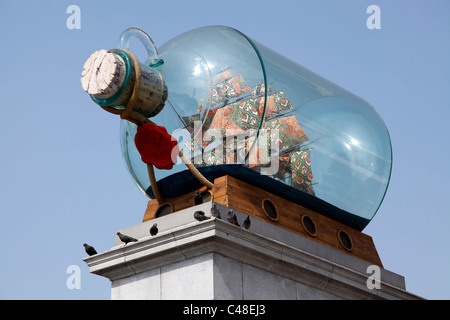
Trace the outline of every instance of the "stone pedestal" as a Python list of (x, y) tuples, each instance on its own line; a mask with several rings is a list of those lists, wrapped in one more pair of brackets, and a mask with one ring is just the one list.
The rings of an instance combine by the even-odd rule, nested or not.
[[(115, 246), (107, 251), (84, 259), (92, 273), (109, 278), (111, 282), (111, 299), (234, 299), (238, 300), (265, 299), (422, 299), (405, 290), (405, 281), (403, 277), (380, 267), (380, 288), (369, 289), (366, 283), (373, 272), (367, 270), (371, 263), (258, 219), (253, 219), (249, 230), (228, 223), (225, 217), (229, 208), (219, 205), (222, 219), (212, 218), (198, 223), (193, 217), (194, 210), (202, 210), (209, 216), (212, 202), (208, 202), (133, 226), (119, 231), (140, 240), (124, 246), (116, 236)], [(159, 233), (155, 236), (150, 236), (149, 229), (154, 223), (158, 223)], [(234, 210), (240, 223), (247, 215)]]

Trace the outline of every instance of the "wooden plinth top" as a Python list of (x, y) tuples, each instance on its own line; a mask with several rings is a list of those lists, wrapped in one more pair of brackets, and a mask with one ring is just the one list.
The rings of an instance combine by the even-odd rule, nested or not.
[[(245, 213), (255, 218), (271, 223), (302, 236), (307, 237), (323, 244), (382, 267), (381, 261), (371, 237), (350, 227), (296, 204), (244, 182), (229, 176), (224, 176), (214, 180), (214, 188), (208, 190), (204, 187), (198, 190), (206, 201), (211, 200), (235, 210)], [(143, 221), (147, 221), (165, 214), (170, 214), (194, 206), (194, 191), (176, 198), (166, 199), (164, 203), (160, 205), (157, 200), (149, 200)]]

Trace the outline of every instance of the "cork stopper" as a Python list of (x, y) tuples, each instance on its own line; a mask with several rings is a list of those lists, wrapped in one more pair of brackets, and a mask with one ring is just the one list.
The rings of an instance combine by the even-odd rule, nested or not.
[[(83, 67), (81, 79), (82, 88), (93, 97), (95, 97), (94, 101), (101, 106), (111, 106), (119, 110), (123, 110), (127, 104), (131, 96), (135, 80), (135, 74), (130, 61), (127, 65), (128, 58), (126, 53), (118, 51), (120, 54), (102, 49), (95, 52), (87, 59)], [(167, 88), (161, 75), (155, 70), (141, 64), (141, 83), (138, 98), (132, 110), (141, 114), (147, 117), (151, 117), (157, 114), (163, 109), (167, 95)]]

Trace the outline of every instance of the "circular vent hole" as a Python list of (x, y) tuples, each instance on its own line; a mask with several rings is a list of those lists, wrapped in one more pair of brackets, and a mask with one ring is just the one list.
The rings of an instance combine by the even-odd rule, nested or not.
[(309, 234), (312, 236), (316, 236), (316, 227), (314, 222), (310, 217), (305, 215), (306, 216), (302, 216), (302, 224), (304, 228), (307, 232)]
[(352, 251), (353, 244), (352, 246), (352, 241), (349, 235), (345, 232), (341, 230), (340, 230), (338, 234), (339, 238), (340, 241), (344, 248), (350, 251), (351, 249)]
[(202, 193), (201, 192), (201, 196), (204, 203), (207, 202), (211, 201), (211, 193), (207, 191), (206, 191)]
[(173, 209), (171, 204), (167, 203), (164, 203), (157, 209), (156, 213), (156, 217), (159, 217), (167, 215), (171, 213), (172, 213)]
[(278, 220), (278, 212), (276, 208), (276, 207), (271, 200), (267, 199), (264, 199), (262, 205), (263, 203), (263, 210), (264, 212), (270, 219), (275, 221)]

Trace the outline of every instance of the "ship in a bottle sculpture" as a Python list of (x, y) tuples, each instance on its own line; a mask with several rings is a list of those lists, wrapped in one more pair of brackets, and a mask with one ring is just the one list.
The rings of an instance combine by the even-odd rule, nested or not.
[[(147, 33), (135, 28), (129, 28), (121, 34), (118, 49), (97, 51), (86, 62), (82, 76), (82, 86), (99, 106), (122, 117), (120, 129), (122, 151), (127, 167), (139, 189), (160, 206), (166, 202), (200, 190), (211, 190), (217, 178), (228, 176), (360, 231), (372, 220), (382, 202), (388, 186), (391, 172), (392, 156), (390, 138), (384, 122), (374, 108), (367, 102), (252, 39), (235, 29), (221, 25), (192, 30), (175, 37), (157, 49)], [(140, 40), (148, 52), (148, 60), (139, 62), (128, 49), (131, 38)], [(158, 214), (172, 213), (174, 206), (168, 206), (166, 211)]]

